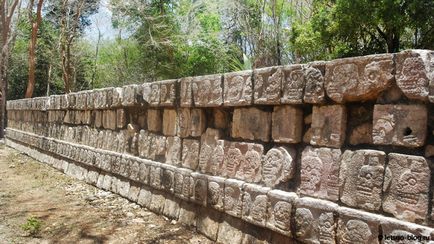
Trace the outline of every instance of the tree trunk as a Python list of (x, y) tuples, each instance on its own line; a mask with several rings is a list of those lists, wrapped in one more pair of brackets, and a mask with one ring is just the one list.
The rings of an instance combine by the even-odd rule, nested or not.
[(38, 0), (37, 10), (36, 14), (37, 14), (36, 20), (33, 22), (32, 20), (32, 28), (31, 37), (29, 45), (29, 55), (28, 59), (29, 61), (29, 72), (28, 74), (29, 78), (27, 88), (25, 95), (26, 98), (31, 98), (33, 95), (34, 90), (35, 86), (35, 81), (36, 59), (36, 50), (37, 38), (37, 34), (39, 27), (40, 24), (42, 20), (42, 15), (41, 15), (43, 0)]

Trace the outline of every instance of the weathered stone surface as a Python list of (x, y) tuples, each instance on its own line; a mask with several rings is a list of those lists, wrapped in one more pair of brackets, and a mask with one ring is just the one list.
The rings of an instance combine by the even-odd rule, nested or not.
[(254, 107), (249, 108), (236, 108), (234, 111), (233, 118), (232, 131), (231, 135), (235, 138), (239, 138), (251, 140), (259, 140), (268, 142), (270, 139), (271, 116), (270, 112), (264, 111)]
[(148, 109), (147, 114), (147, 120), (148, 130), (152, 132), (160, 132), (162, 128), (162, 115), (161, 110), (155, 109)]
[(379, 219), (375, 215), (362, 211), (341, 207), (338, 210), (339, 215), (337, 232), (336, 233), (337, 239), (337, 243), (350, 244), (354, 243), (373, 244), (379, 244)]
[(192, 86), (191, 88), (193, 97), (194, 105), (198, 107), (214, 107), (222, 105), (223, 101), (222, 79), (221, 75), (208, 75), (204, 76), (193, 77)]
[(364, 123), (356, 127), (352, 130), (350, 135), (349, 142), (351, 145), (368, 144), (372, 144), (372, 124), (370, 123)]
[(412, 222), (419, 220), (424, 220), (428, 212), (428, 198), (430, 182), (430, 169), (426, 160), (424, 157), (390, 153), (388, 156), (388, 165), (386, 169), (384, 189), (383, 211), (391, 213), (397, 218)]
[(140, 191), (140, 187), (136, 185), (130, 185), (130, 189), (129, 190), (127, 199), (128, 199), (134, 202), (138, 202), (138, 199)]
[(104, 110), (103, 113), (103, 117), (102, 121), (103, 125), (104, 128), (112, 130), (116, 130), (116, 120), (117, 122), (116, 114), (116, 110)]
[(248, 71), (244, 71), (238, 72), (228, 73), (224, 75), (224, 106), (241, 106), (248, 105), (252, 104), (253, 97), (252, 78), (252, 71), (250, 70)]
[(116, 122), (117, 128), (119, 128), (121, 129), (125, 127), (127, 123), (126, 112), (124, 109), (117, 109), (116, 112)]
[(164, 135), (169, 136), (176, 136), (177, 134), (178, 124), (178, 120), (177, 113), (175, 109), (164, 109), (163, 116), (163, 126), (162, 131)]
[(182, 193), (180, 196), (182, 199), (191, 201), (190, 200), (194, 195), (194, 180), (192, 176), (191, 175), (192, 171), (185, 169), (184, 168), (181, 172), (181, 173), (183, 176), (183, 180)]
[(165, 201), (163, 210), (162, 214), (168, 218), (177, 220), (179, 216), (180, 208), (180, 200), (174, 197), (169, 195), (170, 196), (166, 196), (166, 200)]
[(150, 190), (145, 188), (141, 188), (138, 198), (138, 204), (139, 204), (144, 207), (149, 208), (151, 203), (152, 198), (152, 194)]
[(118, 88), (113, 88), (113, 92), (111, 108), (118, 108), (122, 106), (123, 96), (123, 89), (120, 87), (116, 87)]
[(166, 146), (167, 148), (165, 156), (166, 162), (167, 164), (176, 165), (181, 165), (181, 161), (182, 143), (181, 138), (177, 137), (167, 137)]
[(427, 122), (427, 108), (423, 105), (374, 105), (373, 125), (372, 134), (374, 144), (403, 146), (410, 147), (419, 147), (424, 145), (426, 136)]
[[(218, 147), (218, 142), (221, 136), (221, 132), (219, 130), (208, 128), (205, 133), (201, 137), (201, 145), (199, 155), (199, 159), (198, 170), (203, 173), (212, 173), (211, 168), (216, 167), (220, 169), (223, 162), (223, 155), (220, 150), (221, 161), (217, 160), (213, 160), (218, 152), (217, 145)], [(219, 164), (216, 166), (214, 166), (213, 163)], [(213, 170), (217, 173), (219, 170)]]
[(354, 151), (346, 150), (343, 155), (340, 170), (340, 175), (341, 193), (340, 200), (346, 204), (353, 207), (357, 207), (369, 210), (379, 210), (381, 203), (383, 180), (385, 160), (385, 153), (381, 151), (369, 150), (360, 150)]
[(249, 182), (259, 182), (261, 178), (262, 169), (261, 160), (263, 153), (263, 146), (259, 144), (247, 143), (241, 143), (235, 142), (231, 143), (227, 142), (224, 149), (224, 162), (222, 171), (222, 175), (229, 178), (235, 178)]
[(335, 243), (337, 222), (334, 218), (334, 212), (338, 210), (338, 205), (325, 201), (312, 198), (301, 198), (296, 201), (296, 209), (294, 218), (295, 220), (295, 238), (303, 243)]
[(388, 218), (389, 219), (384, 218), (384, 219), (381, 223), (382, 235), (384, 244), (390, 244), (403, 243), (407, 244), (416, 243), (431, 243), (434, 238), (434, 232), (432, 228), (427, 227), (414, 224), (406, 222), (396, 220)]
[(181, 202), (180, 206), (179, 215), (179, 222), (185, 225), (190, 226), (196, 226), (196, 219), (197, 207), (193, 204), (191, 204), (187, 202)]
[(174, 106), (176, 101), (176, 94), (177, 84), (178, 86), (177, 80), (164, 80), (166, 81), (161, 81), (159, 82), (160, 86), (160, 105), (163, 106)]
[(268, 200), (267, 193), (272, 189), (267, 187), (263, 187), (253, 184), (246, 184), (243, 186), (244, 190), (243, 196), (242, 215), (242, 219), (253, 224), (265, 227), (267, 216), (268, 204)]
[(158, 214), (160, 214), (163, 212), (165, 201), (165, 197), (163, 193), (159, 191), (153, 191), (152, 194), (151, 202), (149, 208), (152, 211)]
[(340, 103), (351, 101), (356, 101), (375, 100), (380, 92), (388, 88), (390, 83), (394, 78), (393, 73), (394, 67), (392, 54), (382, 54), (380, 55), (374, 55), (352, 58), (337, 59), (326, 63), (325, 86), (328, 96), (334, 101)]
[(174, 178), (175, 172), (177, 168), (170, 165), (162, 164), (161, 167), (162, 169), (161, 180), (162, 190), (163, 188), (166, 192), (173, 193), (174, 191)]
[(275, 106), (272, 115), (272, 137), (274, 142), (285, 143), (300, 143), (303, 129), (303, 113), (302, 109), (292, 106)]
[(254, 69), (254, 104), (280, 104), (281, 90), (283, 75), (282, 67), (267, 67), (269, 68)]
[(269, 200), (268, 212), (269, 216), (266, 223), (266, 227), (272, 230), (282, 234), (290, 237), (292, 236), (291, 231), (291, 213), (297, 196), (295, 193), (287, 192), (279, 190), (270, 190), (267, 195)]
[(180, 106), (183, 107), (192, 107), (193, 103), (192, 84), (193, 77), (186, 77), (185, 78), (181, 78), (179, 81), (180, 85)]
[(427, 50), (407, 50), (396, 54), (396, 82), (399, 88), (401, 89), (405, 96), (411, 99), (415, 99), (425, 101), (429, 100), (434, 103), (434, 52)]
[(236, 218), (229, 216), (224, 216), (224, 217), (223, 221), (219, 224), (219, 228), (217, 240), (218, 243), (227, 244), (241, 244), (244, 234), (243, 232), (244, 228), (243, 222)]
[(166, 137), (157, 135), (150, 133), (149, 134), (149, 140), (148, 142), (150, 143), (149, 150), (148, 158), (154, 160), (164, 160), (164, 156), (166, 151)]
[(162, 169), (160, 164), (156, 162), (153, 162), (150, 166), (150, 181), (149, 179), (150, 186), (156, 189), (162, 189)]
[(183, 139), (182, 144), (182, 166), (193, 170), (196, 170), (199, 160), (199, 156), (200, 144), (198, 140), (190, 139)]
[(339, 174), (341, 155), (340, 149), (318, 148), (307, 147), (302, 151), (301, 164), (301, 180), (299, 190), (301, 194), (333, 201), (339, 201)]
[(299, 104), (303, 103), (303, 97), (305, 85), (305, 78), (302, 65), (297, 64), (295, 65), (284, 66), (282, 69), (284, 77), (282, 81), (282, 96), (280, 100), (282, 104)]
[(262, 181), (265, 185), (269, 187), (273, 187), (278, 185), (283, 182), (287, 182), (293, 178), (295, 169), (296, 152), (294, 149), (286, 147), (276, 147), (278, 148), (273, 148), (268, 151), (263, 160), (262, 171)]
[(306, 103), (317, 104), (323, 103), (325, 100), (324, 78), (325, 70), (325, 62), (319, 61), (315, 62), (309, 63), (303, 67), (303, 71), (305, 79), (305, 84), (303, 101)]
[(178, 135), (183, 138), (191, 136), (195, 137), (200, 136), (201, 136), (206, 127), (206, 118), (205, 111), (201, 109), (200, 109), (181, 108), (178, 112), (179, 120), (179, 128)]
[(160, 83), (158, 82), (151, 82), (149, 83), (144, 83), (140, 88), (142, 91), (142, 95), (144, 102), (153, 107), (158, 106), (160, 103)]
[(242, 214), (242, 204), (243, 188), (244, 182), (242, 181), (237, 180), (233, 179), (226, 179), (225, 181), (224, 198), (224, 209), (226, 213), (235, 217), (241, 218)]
[(218, 212), (212, 209), (206, 208), (200, 208), (199, 211), (197, 218), (197, 231), (203, 234), (212, 240), (215, 241), (217, 240), (217, 236), (219, 228), (219, 224), (221, 221), (221, 213)]
[(208, 176), (207, 183), (208, 181), (207, 197), (207, 201), (208, 205), (215, 209), (220, 211), (224, 211), (224, 207), (223, 202), (224, 198), (224, 194), (225, 178), (214, 176)]
[(122, 86), (123, 91), (122, 93), (123, 95), (122, 100), (122, 104), (124, 107), (137, 105), (138, 103), (139, 89), (141, 88), (137, 85), (128, 85), (123, 87)]
[(201, 174), (196, 172), (190, 173), (193, 178), (194, 184), (193, 196), (191, 199), (192, 201), (201, 205), (206, 206), (207, 204), (207, 194), (208, 184), (206, 175)]
[(345, 134), (347, 117), (346, 108), (341, 105), (328, 105), (326, 106), (314, 106), (312, 116), (312, 136), (310, 144), (320, 146), (325, 146), (329, 147), (340, 148), (343, 143), (345, 139)]
[(434, 145), (427, 145), (425, 148), (425, 157), (434, 157)]

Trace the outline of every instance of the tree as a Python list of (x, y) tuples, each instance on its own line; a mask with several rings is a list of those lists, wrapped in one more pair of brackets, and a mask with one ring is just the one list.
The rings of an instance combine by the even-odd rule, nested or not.
[(34, 19), (33, 14), (33, 10), (34, 0), (30, 0), (29, 5), (29, 21), (32, 25), (31, 37), (29, 44), (29, 53), (28, 60), (29, 58), (28, 84), (25, 95), (26, 98), (31, 98), (35, 87), (35, 78), (36, 60), (36, 56), (35, 51), (36, 53), (37, 36), (40, 24), (42, 20), (42, 10), (43, 0), (38, 0), (36, 12), (36, 19)]
[(8, 68), (10, 51), (10, 45), (13, 41), (14, 35), (12, 32), (12, 21), (17, 7), (21, 4), (21, 0), (2, 0), (0, 3), (0, 21), (1, 25), (0, 34), (1, 34), (0, 45), (1, 49), (0, 54), (0, 138), (4, 138), (4, 134), (6, 110), (7, 82), (7, 72)]

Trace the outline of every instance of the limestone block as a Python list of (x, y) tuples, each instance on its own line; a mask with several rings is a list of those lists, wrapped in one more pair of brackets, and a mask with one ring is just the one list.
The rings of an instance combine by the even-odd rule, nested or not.
[[(66, 95), (60, 95), (57, 97), (60, 104), (60, 109), (65, 110), (66, 110), (73, 107), (75, 103), (75, 97), (74, 95), (70, 95), (64, 94)], [(31, 107), (31, 101), (32, 101), (31, 99), (29, 100), (30, 104), (28, 106), (30, 110)], [(71, 105), (68, 104), (72, 103), (71, 104)]]
[(113, 94), (111, 108), (117, 108), (122, 107), (123, 95), (123, 89), (120, 87), (116, 87), (118, 88), (113, 88)]
[(190, 139), (184, 139), (182, 142), (182, 166), (189, 169), (196, 170), (196, 169), (198, 165), (199, 157), (200, 143), (198, 140)]
[(196, 137), (201, 135), (205, 129), (206, 127), (206, 118), (205, 111), (201, 109), (196, 109), (182, 108), (178, 110), (179, 122), (179, 128), (178, 135), (183, 138), (191, 136)]
[(160, 106), (174, 106), (176, 101), (176, 92), (178, 84), (178, 80), (164, 80), (166, 81), (161, 81), (159, 82), (160, 86)]
[(167, 149), (166, 152), (165, 157), (167, 165), (168, 164), (181, 166), (181, 161), (182, 143), (181, 138), (177, 137), (167, 137), (166, 144)]
[(179, 218), (179, 222), (183, 224), (183, 225), (192, 226), (196, 226), (197, 207), (193, 204), (191, 204), (187, 202), (182, 202), (180, 203)]
[(105, 88), (103, 89), (95, 90), (96, 96), (94, 101), (95, 105), (95, 109), (108, 109), (111, 105), (112, 102), (113, 88)]
[(171, 219), (177, 220), (179, 216), (180, 204), (180, 200), (175, 198), (175, 197), (168, 195), (165, 200), (164, 206), (162, 214), (167, 217)]
[(356, 127), (352, 130), (350, 135), (349, 142), (351, 145), (368, 144), (372, 144), (372, 124), (370, 123), (364, 123)]
[[(221, 136), (221, 132), (219, 130), (208, 128), (205, 133), (201, 137), (201, 145), (199, 155), (198, 170), (203, 173), (210, 173), (213, 171), (217, 172), (218, 169), (213, 170), (210, 168), (213, 168), (221, 166), (223, 162), (224, 151), (222, 155), (223, 147), (221, 151), (216, 149), (219, 140)], [(219, 151), (220, 151), (220, 155), (221, 160), (213, 160), (213, 159)], [(213, 165), (214, 162), (219, 165)]]
[(144, 207), (149, 208), (151, 204), (152, 196), (152, 194), (150, 190), (142, 187), (140, 190), (140, 192), (138, 198), (138, 204)]
[(292, 106), (275, 106), (272, 115), (272, 137), (274, 142), (285, 143), (300, 143), (303, 129), (303, 113), (302, 109)]
[(178, 120), (177, 113), (175, 109), (164, 109), (163, 114), (163, 126), (162, 131), (164, 135), (169, 136), (173, 136), (177, 135), (178, 125)]
[(202, 76), (193, 77), (192, 86), (191, 86), (194, 104), (195, 106), (200, 107), (216, 107), (222, 105), (223, 101), (223, 96), (222, 79), (221, 75), (208, 75)]
[(281, 90), (283, 75), (282, 67), (266, 67), (268, 68), (255, 69), (254, 72), (254, 104), (280, 104)]
[(312, 116), (312, 136), (310, 144), (320, 146), (325, 146), (329, 147), (340, 148), (343, 143), (345, 139), (345, 134), (347, 117), (346, 108), (341, 105), (328, 105), (326, 106), (314, 106)]
[(401, 89), (405, 96), (411, 99), (415, 99), (425, 101), (429, 100), (434, 103), (434, 52), (429, 50), (407, 50), (396, 54), (396, 82), (399, 88)]
[(89, 170), (86, 176), (85, 181), (86, 183), (91, 184), (95, 186), (97, 185), (98, 179), (100, 174), (99, 173), (99, 172), (93, 170)]
[(162, 173), (163, 171), (160, 164), (156, 162), (152, 162), (152, 163), (150, 166), (150, 176), (149, 180), (150, 186), (156, 189), (162, 189)]
[(180, 106), (183, 107), (192, 107), (193, 103), (192, 84), (193, 78), (191, 77), (184, 77), (186, 78), (182, 78), (179, 80), (180, 86)]
[(138, 199), (140, 191), (140, 187), (136, 185), (130, 185), (130, 187), (127, 199), (128, 199), (133, 202), (138, 202)]
[(224, 106), (243, 106), (252, 104), (252, 98), (253, 92), (252, 85), (252, 71), (250, 70), (248, 71), (244, 71), (238, 72), (228, 73), (224, 75)]
[(305, 78), (302, 65), (297, 64), (295, 65), (289, 65), (282, 68), (283, 73), (282, 88), (282, 96), (280, 100), (282, 104), (299, 104), (303, 103), (303, 98), (305, 83)]
[(297, 196), (295, 193), (278, 190), (270, 190), (267, 195), (269, 200), (268, 211), (269, 215), (266, 223), (266, 227), (272, 230), (282, 234), (290, 237), (292, 236), (291, 231), (292, 226), (291, 225), (291, 213), (295, 203)]
[(224, 209), (226, 213), (235, 217), (241, 218), (242, 214), (242, 204), (243, 188), (244, 182), (239, 180), (231, 179), (227, 179), (225, 180), (224, 201)]
[(264, 150), (262, 145), (258, 144), (250, 143), (234, 142), (230, 143), (225, 143), (224, 154), (224, 161), (222, 171), (222, 176), (230, 178), (235, 178), (249, 182), (260, 182), (262, 175), (262, 167), (261, 160)]
[(199, 204), (203, 206), (207, 206), (207, 189), (208, 187), (207, 176), (196, 172), (194, 172), (190, 174), (193, 178), (194, 184), (193, 197), (190, 199), (194, 202)]
[(242, 219), (248, 222), (256, 225), (265, 227), (267, 218), (268, 200), (267, 193), (272, 189), (267, 187), (263, 187), (253, 184), (248, 184), (248, 183), (243, 186), (244, 195), (243, 193), (242, 214)]
[(264, 111), (254, 107), (250, 107), (248, 108), (237, 108), (234, 110), (232, 127), (231, 136), (235, 138), (239, 138), (251, 140), (260, 140), (266, 142), (270, 140), (271, 114), (270, 112)]
[(372, 134), (374, 144), (385, 145), (391, 145), (411, 147), (419, 147), (424, 145), (426, 136), (427, 124), (427, 108), (423, 105), (374, 105), (373, 125)]
[(228, 112), (222, 109), (215, 108), (214, 110), (213, 108), (213, 124), (216, 129), (226, 129), (230, 123), (230, 116)]
[(153, 107), (158, 106), (159, 106), (160, 102), (160, 83), (158, 82), (150, 82), (148, 83), (143, 83), (141, 87), (143, 95), (142, 97), (143, 97), (144, 102)]
[[(388, 218), (384, 218), (381, 223), (382, 235), (383, 243), (387, 244), (402, 243), (430, 243), (434, 238), (434, 232), (432, 228), (427, 227), (414, 224), (406, 222), (396, 220)], [(393, 236), (396, 239), (392, 239)]]
[(102, 123), (103, 111), (101, 110), (94, 110), (95, 122), (95, 127), (100, 128), (102, 127)]
[(157, 109), (148, 109), (147, 114), (147, 120), (148, 130), (152, 132), (161, 132), (162, 128), (162, 115), (161, 110)]
[(243, 239), (244, 235), (243, 231), (245, 228), (244, 222), (230, 216), (224, 216), (223, 220), (219, 225), (217, 240), (217, 243), (228, 244), (241, 244)]
[(337, 243), (350, 244), (354, 243), (375, 244), (379, 244), (379, 219), (374, 215), (369, 213), (348, 208), (340, 207), (338, 210), (339, 215), (337, 232), (336, 233), (337, 239)]
[(133, 106), (137, 105), (139, 102), (138, 100), (139, 92), (140, 87), (137, 85), (129, 85), (121, 87), (123, 90), (122, 95), (123, 93), (122, 102), (122, 106), (126, 107)]
[(103, 116), (102, 123), (103, 121), (103, 126), (105, 129), (116, 130), (116, 123), (117, 119), (116, 114), (116, 110), (104, 110), (103, 112)]
[(164, 156), (166, 152), (166, 137), (158, 135), (152, 134), (150, 132), (149, 137), (150, 135), (150, 139), (149, 156), (148, 154), (149, 159), (156, 160), (158, 160), (164, 162)]
[(161, 164), (162, 170), (162, 187), (166, 192), (173, 193), (174, 191), (174, 177), (176, 168), (170, 165)]
[(304, 195), (334, 201), (339, 201), (339, 174), (341, 158), (341, 153), (340, 149), (320, 148), (313, 148), (308, 146), (303, 150), (301, 160), (301, 180), (299, 188), (299, 192)]
[(219, 223), (221, 222), (221, 213), (218, 212), (212, 209), (206, 208), (200, 208), (199, 211), (197, 218), (197, 230), (198, 232), (203, 234), (210, 239), (214, 241), (216, 241), (219, 227)]
[(303, 71), (305, 79), (304, 97), (303, 98), (304, 103), (308, 103), (315, 104), (323, 103), (325, 100), (324, 76), (325, 72), (325, 62), (321, 61), (309, 63), (303, 67)]
[(338, 210), (338, 205), (326, 201), (309, 198), (296, 199), (296, 209), (294, 218), (295, 220), (295, 238), (303, 243), (335, 243), (337, 222), (334, 218), (334, 212)]
[(295, 149), (286, 147), (277, 147), (269, 150), (265, 156), (263, 160), (262, 167), (262, 181), (266, 186), (270, 187), (274, 187), (278, 185), (283, 182), (287, 182), (294, 177), (296, 154)]
[(181, 138), (185, 138), (190, 136), (191, 132), (190, 128), (191, 126), (191, 109), (189, 108), (180, 108), (178, 111), (178, 119), (179, 125), (178, 134)]
[(194, 195), (194, 180), (191, 174), (192, 172), (192, 171), (185, 169), (183, 169), (180, 171), (183, 176), (182, 193), (180, 196), (180, 198), (190, 201), (193, 197)]
[(430, 181), (430, 169), (426, 160), (424, 157), (390, 153), (388, 156), (389, 161), (386, 170), (384, 188), (383, 210), (394, 215), (397, 218), (412, 222), (425, 219), (428, 212), (428, 200)]
[(95, 107), (95, 93), (92, 89), (91, 91), (88, 91), (88, 94), (86, 102), (86, 109), (91, 110), (93, 110)]
[(225, 178), (216, 176), (208, 176), (207, 180), (208, 184), (207, 194), (207, 201), (208, 205), (215, 209), (220, 211), (224, 211), (224, 207), (223, 202), (224, 198), (224, 194)]
[(125, 127), (127, 123), (126, 112), (124, 109), (117, 109), (116, 112), (116, 122), (117, 128), (121, 129)]
[(340, 175), (341, 193), (340, 200), (344, 203), (350, 206), (371, 210), (379, 210), (381, 204), (383, 180), (385, 160), (385, 153), (381, 151), (369, 150), (360, 150), (354, 151), (346, 150), (342, 156), (342, 159), (340, 169)]
[(394, 69), (393, 54), (380, 54), (361, 57), (338, 59), (326, 63), (325, 86), (328, 96), (334, 101), (340, 103), (354, 101), (358, 101), (375, 100), (380, 93), (389, 87), (390, 84), (394, 77), (393, 74)]
[(163, 212), (165, 201), (165, 197), (163, 193), (158, 191), (153, 191), (152, 194), (151, 202), (149, 208), (149, 209), (155, 213), (160, 214)]
[[(183, 191), (184, 177), (191, 177), (191, 170), (180, 168), (176, 168), (174, 174), (174, 195), (180, 198), (182, 198)], [(188, 198), (189, 198), (189, 196), (185, 197)]]
[(141, 160), (140, 159), (139, 168), (139, 182), (143, 184), (148, 185), (149, 184), (150, 176), (150, 166), (149, 161)]

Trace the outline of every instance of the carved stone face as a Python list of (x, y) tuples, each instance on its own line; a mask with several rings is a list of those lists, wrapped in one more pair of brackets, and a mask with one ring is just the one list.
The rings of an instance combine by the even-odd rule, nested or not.
[(184, 178), (182, 174), (178, 173), (177, 172), (174, 176), (174, 190), (175, 194), (182, 194), (183, 182), (183, 178)]
[(227, 99), (230, 101), (237, 101), (239, 98), (240, 100), (241, 91), (243, 87), (244, 83), (244, 80), (242, 76), (239, 75), (234, 77), (229, 81), (229, 86), (227, 94)]
[(303, 183), (303, 187), (307, 192), (311, 191), (313, 192), (318, 189), (319, 186), (321, 182), (321, 173), (323, 166), (323, 164), (321, 160), (317, 157), (313, 157), (309, 156), (304, 159), (304, 163), (302, 164), (301, 173), (301, 180)]
[(369, 227), (366, 223), (359, 220), (349, 220), (346, 224), (344, 228), (344, 231), (342, 239), (342, 243), (348, 244), (355, 243), (368, 243), (368, 241), (371, 237), (372, 233)]
[(274, 185), (282, 170), (282, 161), (283, 155), (279, 150), (275, 149), (270, 149), (267, 153), (265, 159), (262, 172), (264, 181), (265, 182), (267, 186)]
[(312, 95), (319, 94), (322, 92), (322, 86), (324, 82), (324, 78), (320, 70), (312, 67), (308, 67), (305, 72), (306, 74), (306, 92)]
[(230, 148), (228, 151), (227, 155), (226, 164), (226, 174), (229, 176), (234, 176), (237, 170), (240, 163), (243, 159), (243, 156), (240, 150), (236, 148)]
[(195, 183), (194, 192), (194, 198), (198, 201), (204, 201), (206, 198), (206, 192), (207, 188), (206, 181), (201, 179), (197, 179)]
[(425, 68), (425, 66), (421, 58), (412, 57), (414, 58), (408, 58), (404, 61), (403, 66), (402, 72), (403, 76), (410, 82), (401, 83), (401, 85), (405, 88), (403, 89), (411, 90), (416, 89), (419, 87), (424, 87), (428, 84), (428, 80), (424, 72)]
[(158, 84), (152, 84), (151, 87), (151, 91), (150, 98), (151, 102), (158, 102), (159, 100), (160, 93), (159, 92), (159, 88)]
[(187, 198), (191, 197), (192, 195), (193, 182), (193, 178), (190, 176), (184, 176), (183, 182), (183, 186), (182, 195)]
[(390, 135), (393, 130), (395, 126), (395, 120), (393, 114), (388, 115), (390, 116), (386, 116), (381, 118), (377, 120), (373, 127), (373, 140), (376, 141), (386, 141), (388, 136)]
[(321, 243), (332, 243), (334, 240), (334, 222), (333, 213), (321, 213), (321, 214), (318, 220), (319, 232), (319, 238)]
[(303, 90), (304, 84), (304, 75), (302, 71), (303, 70), (296, 70), (292, 71), (288, 77), (287, 76), (286, 83), (284, 89), (285, 94), (284, 95), (289, 98), (295, 98), (299, 97)]
[(245, 155), (245, 161), (243, 169), (244, 178), (247, 179), (253, 179), (256, 175), (261, 165), (261, 158), (258, 152), (251, 150), (249, 150)]
[(277, 97), (281, 94), (279, 94), (280, 84), (280, 80), (281, 80), (283, 75), (281, 70), (278, 70), (272, 75), (268, 78), (268, 83), (264, 91), (266, 97), (270, 99), (272, 99)]
[(253, 219), (259, 222), (265, 221), (264, 220), (265, 215), (267, 208), (267, 198), (265, 195), (261, 195), (256, 197), (252, 205), (251, 214), (250, 214)]
[(302, 239), (311, 237), (313, 226), (314, 219), (312, 214), (310, 210), (308, 209), (302, 208), (298, 208), (296, 211), (295, 215), (296, 231), (296, 235), (298, 238), (302, 238)]
[(203, 142), (200, 150), (199, 161), (199, 168), (201, 169), (205, 169), (205, 168), (208, 163), (210, 156), (211, 158), (212, 152), (212, 148), (208, 144), (204, 143)]
[(361, 197), (371, 197), (373, 192), (374, 188), (379, 188), (381, 183), (381, 179), (384, 167), (380, 166), (380, 161), (378, 157), (369, 157), (367, 163), (360, 168), (357, 180), (357, 184), (356, 188), (357, 190), (357, 194)]
[(168, 99), (168, 86), (170, 85), (166, 84), (162, 84), (161, 87), (160, 92), (161, 102), (166, 102)]
[(331, 97), (342, 98), (342, 92), (349, 91), (356, 88), (358, 83), (358, 68), (355, 64), (349, 63), (347, 64), (343, 64), (336, 66), (333, 70), (333, 82), (328, 84), (328, 93)]
[(218, 204), (220, 198), (222, 193), (222, 191), (219, 184), (215, 182), (209, 182), (208, 187), (208, 201), (211, 205), (215, 205)]
[(275, 223), (276, 227), (282, 230), (287, 231), (289, 230), (290, 226), (291, 206), (291, 204), (287, 202), (281, 201), (280, 201), (275, 204), (273, 211), (274, 213)]
[(217, 145), (214, 149), (211, 159), (211, 165), (210, 170), (213, 174), (217, 174), (220, 170), (221, 164), (223, 162), (224, 158), (224, 150), (222, 146), (221, 145)]

